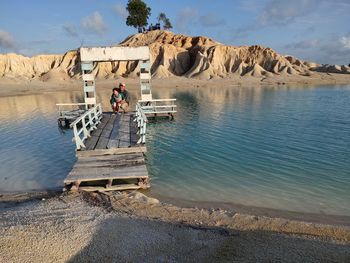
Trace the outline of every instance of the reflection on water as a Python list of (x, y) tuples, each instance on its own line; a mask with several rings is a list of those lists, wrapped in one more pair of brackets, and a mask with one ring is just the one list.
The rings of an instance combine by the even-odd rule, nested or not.
[[(58, 128), (56, 119), (57, 113), (56, 103), (73, 102), (83, 102), (83, 95), (81, 92), (49, 92), (39, 95), (28, 95), (20, 96), (0, 97), (0, 158), (1, 162), (0, 175), (0, 192), (10, 192), (38, 190), (54, 188), (62, 188), (62, 182), (72, 167), (75, 161), (74, 145), (72, 142), (72, 134), (71, 130), (62, 130)], [(109, 104), (110, 90), (101, 90), (98, 94), (98, 101), (101, 101), (104, 109), (109, 110)], [(131, 95), (136, 98), (136, 91), (131, 89)]]
[(193, 201), (214, 202), (224, 202), (305, 212), (350, 215), (350, 104), (350, 88), (330, 88), (298, 89), (250, 89), (242, 88), (202, 90), (196, 89), (185, 92), (173, 92), (178, 99), (179, 111), (175, 122), (154, 124), (148, 127), (148, 147), (147, 160), (152, 178), (152, 191), (154, 195), (185, 199)]
[[(350, 119), (350, 88), (324, 87), (309, 89), (238, 88), (216, 89), (191, 89), (155, 90), (153, 95), (160, 97), (177, 97), (178, 113), (174, 122), (157, 122), (148, 126), (147, 144), (148, 148), (147, 164), (152, 180), (151, 194), (173, 198), (180, 198), (194, 201), (227, 202), (289, 210), (333, 214), (350, 215)], [(75, 161), (71, 131), (61, 131), (57, 128), (55, 102), (82, 101), (82, 94), (78, 92), (56, 92), (39, 95), (0, 98), (0, 157), (1, 161), (0, 178), (0, 192), (18, 191), (59, 187)], [(109, 90), (103, 90), (98, 93), (98, 99), (102, 102), (104, 109), (108, 110)], [(131, 90), (132, 97), (137, 99), (137, 90)]]

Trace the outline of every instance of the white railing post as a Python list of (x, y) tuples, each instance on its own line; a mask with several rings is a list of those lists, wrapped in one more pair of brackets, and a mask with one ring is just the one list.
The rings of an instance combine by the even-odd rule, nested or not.
[(142, 143), (144, 144), (146, 141), (146, 128), (147, 122), (144, 122), (142, 136)]
[(94, 128), (94, 124), (92, 116), (92, 111), (89, 111), (88, 115), (89, 123), (90, 126), (89, 131), (92, 131)]
[[(90, 109), (82, 115), (75, 120), (70, 126), (73, 130), (74, 136), (73, 140), (75, 141), (76, 145), (76, 149), (79, 150), (83, 147), (85, 148), (84, 142), (89, 136), (90, 138), (90, 133), (92, 130), (96, 128), (97, 124), (100, 123), (100, 115), (102, 119), (102, 109), (100, 104), (99, 104), (94, 107)], [(81, 128), (78, 129), (78, 124), (80, 124)], [(90, 126), (89, 131), (87, 128), (88, 124)], [(82, 139), (81, 137), (81, 132), (83, 135)], [(88, 119), (88, 121), (86, 124), (86, 119)]]
[(76, 149), (79, 150), (82, 148), (80, 147), (85, 147), (85, 146), (79, 135), (78, 131), (77, 126), (75, 123), (73, 126), (74, 140), (76, 145)]
[(148, 121), (146, 116), (140, 104), (138, 102), (136, 105), (136, 117), (135, 121), (137, 121), (138, 133), (140, 137), (137, 143), (138, 144), (143, 143), (143, 145), (146, 141), (146, 124)]
[(89, 133), (87, 129), (86, 128), (85, 116), (86, 117), (85, 115), (82, 119), (82, 126), (84, 138), (83, 136), (84, 140), (85, 139), (89, 137)]

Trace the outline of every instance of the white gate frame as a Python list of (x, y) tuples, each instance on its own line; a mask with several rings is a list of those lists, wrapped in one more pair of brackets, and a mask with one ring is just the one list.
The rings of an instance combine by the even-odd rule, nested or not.
[(140, 78), (141, 100), (152, 100), (151, 83), (151, 68), (149, 47), (145, 46), (140, 47), (84, 47), (80, 48), (81, 69), (82, 73), (83, 85), (85, 100), (86, 105), (96, 106), (96, 93), (95, 78), (93, 73), (94, 67), (94, 62), (130, 61), (140, 61)]

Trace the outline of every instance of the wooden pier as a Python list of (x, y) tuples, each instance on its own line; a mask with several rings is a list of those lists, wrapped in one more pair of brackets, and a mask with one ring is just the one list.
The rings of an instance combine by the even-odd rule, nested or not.
[[(144, 157), (146, 150), (146, 126), (149, 118), (165, 117), (173, 119), (176, 112), (175, 99), (153, 99), (151, 88), (151, 58), (148, 46), (138, 47), (113, 47), (80, 47), (79, 52), (84, 94), (84, 103), (64, 103), (58, 104), (58, 120), (60, 124), (69, 124), (73, 130), (76, 147), (76, 153), (78, 160), (64, 181), (65, 188), (69, 190), (79, 189), (89, 191), (104, 191), (149, 188), (150, 184)], [(101, 104), (97, 104), (94, 70), (97, 62), (106, 62), (109, 61), (137, 61), (140, 69), (140, 83), (141, 99), (137, 103), (135, 112), (114, 115), (110, 113), (102, 113)], [(82, 107), (84, 111), (63, 109), (63, 107)]]
[(122, 113), (122, 114), (103, 113), (99, 105), (91, 109), (71, 124), (74, 134), (74, 138), (77, 148), (76, 154), (78, 159), (74, 166), (64, 181), (65, 187), (70, 190), (101, 191), (136, 189), (146, 189), (150, 187), (148, 172), (145, 164), (144, 153), (147, 150), (143, 143), (147, 119), (141, 112)]

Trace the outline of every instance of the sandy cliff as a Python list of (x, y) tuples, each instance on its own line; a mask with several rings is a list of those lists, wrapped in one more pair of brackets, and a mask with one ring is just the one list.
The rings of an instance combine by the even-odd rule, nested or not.
[[(310, 76), (315, 71), (333, 73), (350, 74), (350, 67), (334, 65), (321, 65), (314, 63), (300, 60), (291, 56), (283, 56), (271, 49), (257, 45), (251, 46), (226, 46), (206, 37), (192, 37), (165, 31), (152, 31), (145, 34), (137, 34), (130, 36), (118, 45), (125, 46), (140, 46), (149, 45), (152, 59), (152, 73), (155, 78), (162, 78), (172, 76), (184, 76), (189, 78), (208, 79), (229, 76), (233, 74), (241, 76), (268, 77), (290, 75)], [(62, 55), (41, 55), (29, 58), (16, 54), (0, 54), (0, 77), (19, 79), (38, 79), (43, 81), (75, 79), (80, 77), (80, 69), (78, 51), (69, 51)], [(108, 62), (95, 64), (94, 74), (99, 78), (136, 77), (138, 70), (138, 61), (128, 62)]]

